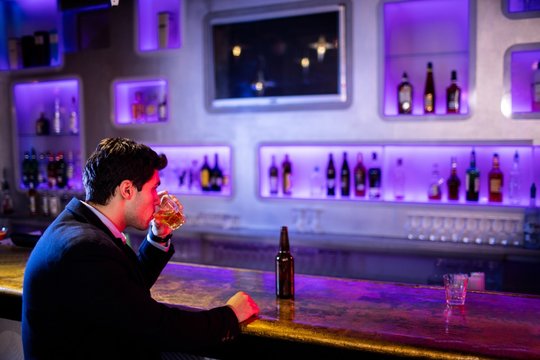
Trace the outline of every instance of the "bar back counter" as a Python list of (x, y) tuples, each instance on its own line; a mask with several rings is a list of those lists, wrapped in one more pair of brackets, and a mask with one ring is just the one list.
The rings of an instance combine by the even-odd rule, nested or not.
[[(242, 325), (242, 334), (238, 340), (221, 348), (210, 349), (202, 355), (223, 359), (278, 359), (317, 356), (345, 359), (363, 356), (378, 358), (487, 359), (495, 358), (514, 359), (532, 359), (540, 357), (540, 296), (486, 291), (468, 291), (465, 306), (448, 308), (445, 304), (444, 289), (440, 286), (414, 285), (400, 283), (359, 280), (296, 274), (296, 300), (276, 300), (274, 272), (172, 262), (165, 269), (152, 290), (154, 299), (172, 305), (203, 309), (221, 305), (237, 290), (241, 289), (251, 294), (262, 309), (260, 315)], [(1, 242), (0, 317), (19, 321), (24, 268), (31, 249), (14, 246), (9, 239)]]

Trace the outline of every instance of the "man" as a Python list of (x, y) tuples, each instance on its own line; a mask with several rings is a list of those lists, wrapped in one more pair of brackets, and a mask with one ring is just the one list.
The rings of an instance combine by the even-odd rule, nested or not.
[[(167, 160), (148, 147), (128, 139), (109, 138), (101, 141), (86, 163), (83, 178), (87, 201), (73, 199), (47, 229), (36, 245), (28, 261), (24, 277), (22, 327), (25, 359), (159, 359), (160, 352), (195, 350), (215, 345), (233, 338), (239, 333), (239, 323), (258, 313), (257, 304), (245, 293), (239, 292), (230, 298), (225, 306), (205, 311), (190, 311), (169, 307), (151, 298), (150, 289), (174, 252), (170, 228), (152, 218), (160, 198), (157, 189), (160, 184), (158, 171), (166, 166)], [(126, 244), (122, 231), (129, 226), (142, 230), (150, 229), (137, 254)]]

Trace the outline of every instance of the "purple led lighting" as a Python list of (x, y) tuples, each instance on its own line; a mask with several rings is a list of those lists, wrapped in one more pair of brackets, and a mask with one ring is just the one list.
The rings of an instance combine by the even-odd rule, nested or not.
[[(281, 162), (287, 153), (292, 163), (292, 180), (293, 186), (292, 195), (286, 197), (298, 199), (315, 199), (310, 193), (310, 177), (314, 167), (318, 166), (325, 183), (328, 153), (333, 153), (336, 170), (336, 197), (327, 197), (325, 193), (318, 199), (341, 199), (339, 188), (339, 176), (344, 150), (348, 155), (348, 163), (352, 175), (356, 162), (356, 153), (362, 152), (366, 169), (372, 166), (371, 153), (377, 152), (382, 173), (382, 199), (386, 201), (396, 201), (394, 197), (394, 171), (397, 158), (402, 158), (405, 175), (405, 197), (402, 202), (421, 203), (429, 202), (427, 195), (433, 164), (437, 162), (440, 175), (445, 180), (449, 177), (451, 157), (457, 157), (458, 173), (462, 184), (460, 190), (460, 200), (456, 202), (447, 200), (447, 186), (443, 184), (443, 201), (431, 201), (435, 203), (468, 204), (465, 200), (465, 172), (468, 167), (472, 145), (389, 145), (379, 146), (329, 145), (264, 145), (259, 148), (259, 195), (264, 198), (283, 198), (280, 185), (280, 192), (277, 196), (269, 194), (269, 170), (272, 155), (276, 155), (276, 162), (281, 173)], [(491, 168), (493, 153), (499, 153), (500, 165), (505, 177), (502, 205), (510, 205), (508, 198), (509, 173), (512, 167), (514, 152), (518, 151), (520, 158), (520, 203), (512, 205), (527, 206), (530, 185), (534, 180), (538, 183), (540, 174), (534, 174), (536, 161), (534, 156), (535, 148), (524, 145), (475, 145), (477, 164), (481, 174), (480, 183), (480, 200), (478, 204), (488, 204), (488, 174)], [(356, 197), (352, 194), (347, 200), (370, 200)]]
[(536, 0), (506, 0), (507, 6), (507, 11), (511, 13), (517, 13), (529, 11), (539, 11), (540, 9), (540, 1)]
[(533, 72), (536, 65), (540, 60), (540, 48), (536, 50), (524, 51), (515, 51), (511, 53), (510, 71), (511, 77), (512, 113), (528, 113), (532, 111), (532, 88)]
[(384, 104), (383, 109), (384, 115), (389, 116), (397, 115), (397, 87), (401, 80), (403, 71), (407, 73), (414, 88), (413, 115), (423, 115), (423, 94), (426, 75), (426, 66), (429, 61), (433, 62), (436, 91), (436, 115), (446, 114), (446, 87), (450, 85), (450, 74), (452, 70), (456, 70), (458, 75), (458, 85), (462, 88), (461, 107), (460, 115), (469, 113), (468, 100), (469, 68), (469, 34), (470, 30), (469, 17), (469, 0), (440, 0), (431, 1), (388, 2), (384, 6), (384, 51), (385, 57), (384, 80)]
[[(202, 195), (228, 197), (232, 196), (232, 155), (230, 146), (218, 145), (193, 145), (189, 146), (179, 145), (164, 146), (160, 145), (152, 145), (151, 147), (158, 153), (164, 153), (168, 159), (168, 166), (160, 173), (161, 185), (161, 190), (167, 190), (171, 193), (185, 195)], [(210, 168), (214, 168), (214, 155), (218, 153), (218, 160), (219, 164), (227, 183), (220, 192), (211, 191), (207, 192), (203, 192), (198, 184), (199, 178), (199, 172), (203, 164), (204, 156), (207, 155)], [(195, 183), (190, 186), (190, 171), (195, 178)]]
[(159, 49), (158, 36), (158, 14), (161, 12), (167, 12), (171, 14), (171, 29), (168, 49), (181, 47), (181, 37), (182, 19), (183, 15), (181, 12), (182, 7), (181, 5), (183, 0), (138, 0), (138, 23), (139, 27), (138, 32), (138, 42), (139, 50), (144, 52), (149, 51), (153, 51)]
[(149, 80), (119, 80), (114, 82), (113, 84), (115, 111), (114, 123), (118, 125), (129, 125), (133, 124), (132, 113), (131, 108), (134, 101), (136, 92), (141, 92), (143, 96), (143, 101), (150, 96), (156, 95), (158, 102), (162, 101), (165, 96), (168, 96), (168, 81), (161, 79), (153, 79)]

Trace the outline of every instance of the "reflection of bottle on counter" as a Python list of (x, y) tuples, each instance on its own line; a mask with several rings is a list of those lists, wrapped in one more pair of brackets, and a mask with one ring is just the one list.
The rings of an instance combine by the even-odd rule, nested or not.
[(294, 299), (294, 259), (290, 252), (288, 233), (288, 228), (284, 225), (281, 229), (279, 250), (275, 260), (276, 294), (277, 297), (283, 299)]

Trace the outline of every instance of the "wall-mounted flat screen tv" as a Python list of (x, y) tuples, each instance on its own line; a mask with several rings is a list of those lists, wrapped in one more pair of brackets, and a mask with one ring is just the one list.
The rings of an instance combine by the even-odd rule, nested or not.
[(345, 107), (350, 103), (350, 53), (347, 42), (349, 2), (318, 1), (296, 4), (289, 4), (210, 13), (207, 19), (207, 105), (210, 111), (293, 109)]

